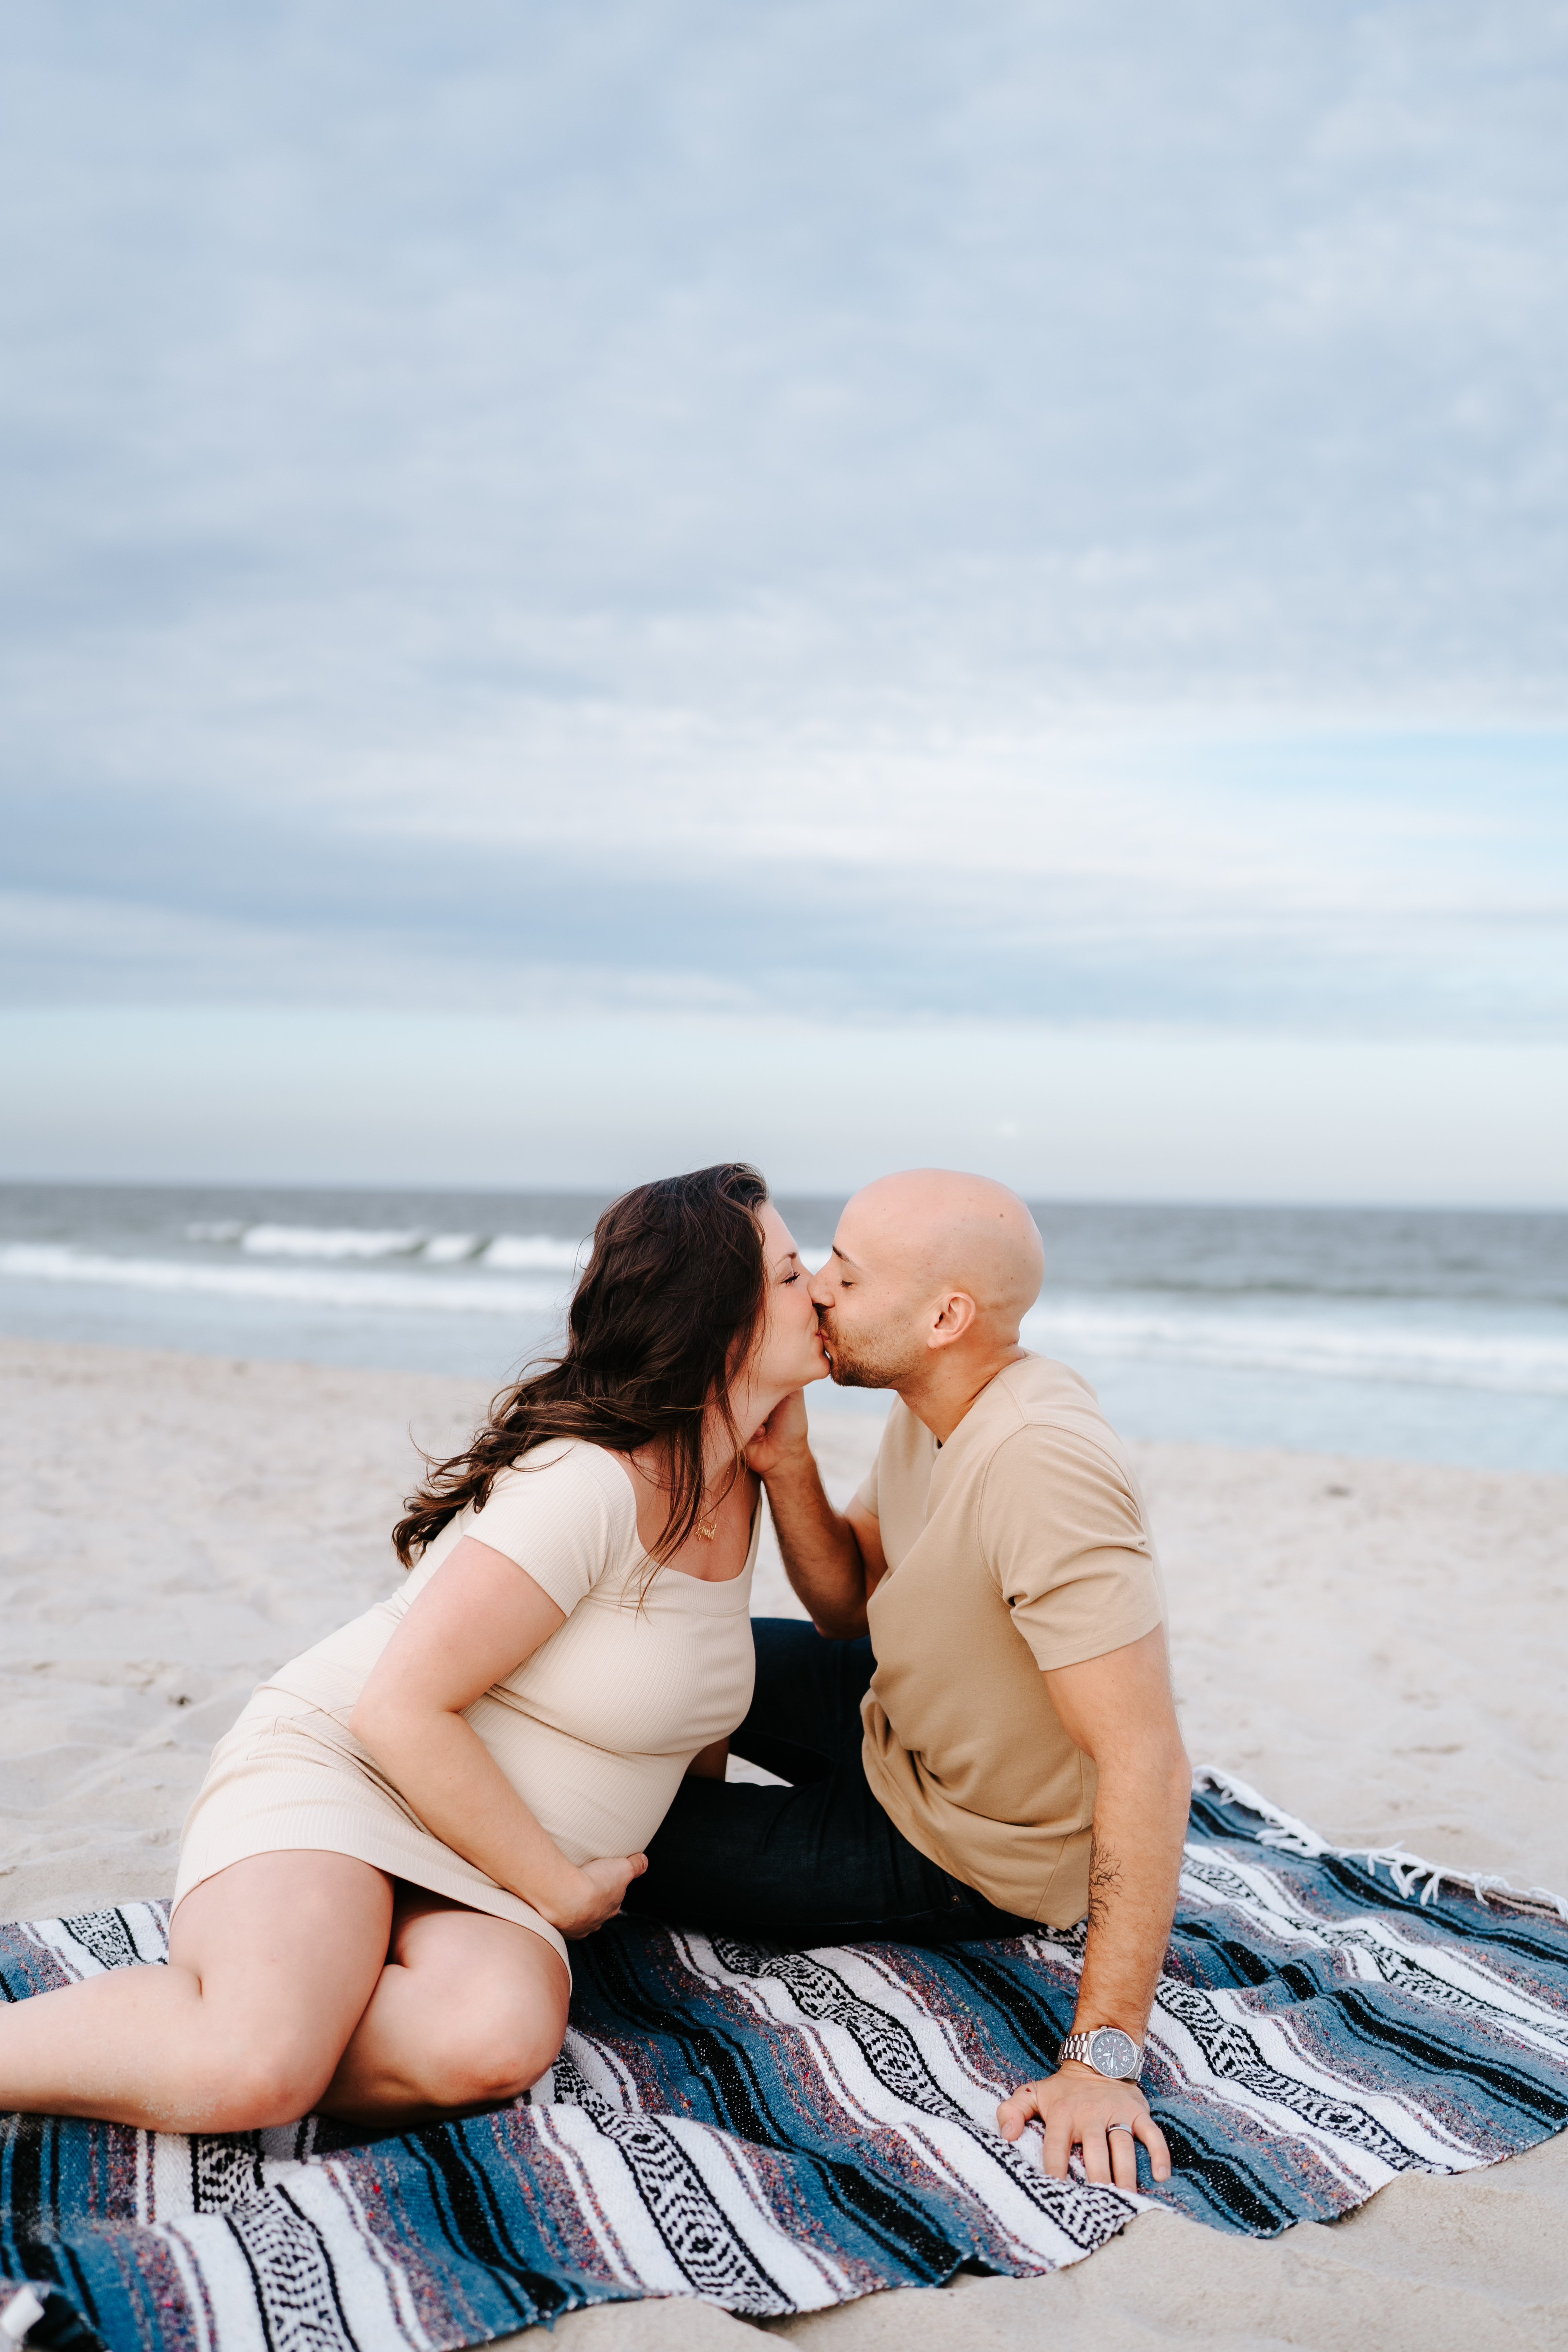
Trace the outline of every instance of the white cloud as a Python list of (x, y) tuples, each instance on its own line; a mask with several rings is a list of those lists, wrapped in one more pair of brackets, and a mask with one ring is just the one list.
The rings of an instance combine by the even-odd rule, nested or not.
[[(913, 1025), (1026, 1016), (1055, 1032), (1149, 1023), (1248, 1035), (1553, 1037), (1564, 1027), (1564, 441), (1568, 42), (1555, 5), (1100, 9), (1008, 0), (972, 12), (850, 0), (738, 12), (691, 0), (571, 11), (533, 0), (198, 12), (153, 0), (131, 20), (100, 5), (17, 21), (0, 152), (9, 496), (1, 653), (15, 878), (5, 989), (31, 1002), (527, 1010), (535, 1021), (634, 1007)], [(1004, 1087), (976, 1131), (1025, 1147), (1028, 1120)]]

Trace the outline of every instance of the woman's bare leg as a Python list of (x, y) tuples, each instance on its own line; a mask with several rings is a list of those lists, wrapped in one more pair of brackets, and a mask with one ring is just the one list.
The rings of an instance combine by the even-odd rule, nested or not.
[(321, 2105), (322, 2111), (355, 2123), (405, 2124), (505, 2103), (533, 2084), (557, 2056), (564, 2034), (570, 1987), (567, 1970), (551, 1944), (527, 1928), (407, 1886), (400, 1889), (387, 1963)]
[(291, 2121), (318, 2105), (380, 1979), (387, 1953), (394, 1882), (372, 1865), (335, 1853), (293, 1851), (250, 1857), (214, 1875), (187, 1895), (174, 1916), (169, 1966), (118, 1969), (0, 2011), (0, 2109), (90, 2116), (166, 2131), (234, 2131)]

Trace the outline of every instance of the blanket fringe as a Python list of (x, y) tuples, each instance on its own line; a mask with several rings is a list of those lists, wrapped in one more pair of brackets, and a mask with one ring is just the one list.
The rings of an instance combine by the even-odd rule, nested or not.
[(1568, 1921), (1568, 1899), (1542, 1887), (1519, 1888), (1497, 1874), (1465, 1870), (1426, 1861), (1399, 1845), (1363, 1848), (1336, 1847), (1300, 1821), (1278, 1808), (1225, 1768), (1213, 1764), (1198, 1767), (1193, 1775), (1195, 1792), (1211, 1791), (1265, 1820), (1272, 1826), (1260, 1833), (1260, 1843), (1313, 1858), (1329, 1855), (1363, 1862), (1373, 1873), (1385, 1865), (1400, 1897), (1407, 1900), (1418, 1886), (1421, 1906), (1433, 1902), (1446, 1882), (1468, 1889), (1484, 1907), (1494, 1904), (1514, 1909), (1553, 1915)]

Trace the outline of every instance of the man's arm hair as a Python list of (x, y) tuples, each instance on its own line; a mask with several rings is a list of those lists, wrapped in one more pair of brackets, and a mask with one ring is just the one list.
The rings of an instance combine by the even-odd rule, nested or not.
[(766, 1482), (770, 1507), (789, 1581), (821, 1634), (835, 1639), (857, 1639), (868, 1632), (867, 1602), (885, 1570), (878, 1520), (856, 1501), (841, 1515), (829, 1504), (813, 1457), (807, 1456), (809, 1475), (803, 1471)]
[[(1099, 1660), (1046, 1672), (1047, 1689), (1068, 1735), (1097, 1763), (1098, 1784), (1091, 1835), (1088, 1927), (1073, 2029), (1117, 2026), (1142, 2043), (1169, 1941), (1192, 1783), (1170, 1693), (1163, 1630), (1159, 1629)], [(1043, 2080), (1023, 2085), (998, 2107), (998, 2126), (1009, 2142), (1018, 2139), (1031, 2116), (1043, 2125), (1042, 2165), (1054, 2177), (1068, 2178), (1072, 2148), (1080, 2146), (1089, 2179), (1137, 2188), (1137, 2142), (1146, 2147), (1155, 2180), (1171, 2177), (1170, 2150), (1136, 2083), (1104, 2078), (1079, 2062), (1068, 2062)]]
[(819, 1633), (833, 1639), (854, 1639), (867, 1633), (867, 1601), (886, 1570), (878, 1519), (856, 1500), (845, 1514), (836, 1511), (827, 1498), (807, 1440), (804, 1403), (798, 1397), (781, 1404), (748, 1452), (752, 1465), (763, 1479), (784, 1566), (792, 1586)]
[(1098, 1780), (1091, 1839), (1087, 1937), (1075, 2021), (1079, 2031), (1114, 2023), (1142, 2042), (1169, 1942), (1190, 1802), (1191, 1776), (1172, 1700), (1163, 1630), (1158, 1627), (1137, 1642), (1082, 1664), (1046, 1672), (1047, 1688), (1068, 1738), (1096, 1764)]

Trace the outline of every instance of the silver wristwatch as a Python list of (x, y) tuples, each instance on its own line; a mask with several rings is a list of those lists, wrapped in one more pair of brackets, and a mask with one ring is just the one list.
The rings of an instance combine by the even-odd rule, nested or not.
[(1103, 2076), (1119, 2080), (1134, 2080), (1141, 2070), (1142, 2049), (1124, 2032), (1112, 2026), (1068, 2033), (1061, 2043), (1058, 2063), (1070, 2060), (1085, 2063)]

